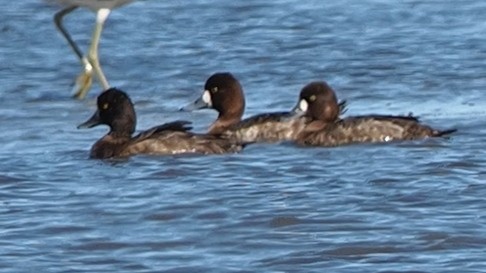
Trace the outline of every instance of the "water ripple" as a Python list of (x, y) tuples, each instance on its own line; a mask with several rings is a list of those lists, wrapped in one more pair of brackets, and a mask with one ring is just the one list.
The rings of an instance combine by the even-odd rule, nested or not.
[[(443, 3), (432, 1), (342, 1), (338, 2), (279, 0), (264, 3), (257, 1), (196, 0), (189, 4), (179, 1), (137, 1), (110, 14), (100, 48), (101, 63), (112, 84), (127, 91), (135, 102), (139, 130), (180, 118), (191, 120), (197, 132), (205, 132), (217, 114), (211, 110), (185, 114), (176, 110), (199, 95), (209, 74), (219, 71), (232, 71), (241, 81), (247, 97), (246, 117), (260, 112), (288, 110), (295, 105), (301, 87), (312, 80), (326, 80), (350, 106), (346, 116), (373, 113), (418, 115), (424, 123), (443, 129), (454, 128), (460, 130), (450, 138), (399, 143), (358, 145), (330, 148), (301, 148), (288, 143), (250, 145), (240, 154), (209, 156), (137, 156), (129, 159), (100, 161), (89, 159), (89, 147), (109, 129), (101, 127), (80, 131), (75, 128), (95, 110), (95, 98), (100, 89), (96, 84), (84, 102), (71, 100), (69, 91), (80, 65), (52, 25), (52, 14), (58, 9), (39, 0), (13, 1), (1, 10), (0, 35), (2, 39), (0, 71), (0, 118), (2, 122), (0, 158), (0, 272), (381, 272), (484, 272), (486, 171), (485, 72), (485, 2), (477, 0)], [(89, 41), (94, 14), (80, 8), (64, 21), (82, 47)]]

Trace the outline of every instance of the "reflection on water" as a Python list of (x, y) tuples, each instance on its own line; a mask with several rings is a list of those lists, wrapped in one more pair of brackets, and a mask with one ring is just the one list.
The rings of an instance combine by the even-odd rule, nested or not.
[[(81, 132), (74, 128), (92, 113), (98, 86), (84, 102), (69, 99), (70, 82), (79, 71), (79, 64), (53, 26), (52, 16), (56, 8), (35, 0), (30, 0), (6, 5), (0, 14), (0, 61), (0, 117), (1, 121), (0, 178), (0, 272), (9, 272), (301, 272), (431, 272), (478, 272), (484, 270), (486, 173), (485, 128), (486, 46), (484, 42), (486, 4), (481, 1), (463, 1), (447, 3), (422, 2), (346, 1), (336, 2), (279, 0), (267, 3), (259, 1), (236, 2), (200, 0), (189, 3), (169, 1), (138, 1), (112, 13), (103, 34), (100, 59), (111, 83), (127, 91), (133, 97), (141, 129), (176, 119), (194, 120), (196, 131), (205, 131), (216, 114), (211, 111), (184, 114), (176, 110), (199, 95), (206, 77), (217, 71), (231, 71), (241, 80), (247, 96), (247, 114), (290, 109), (295, 103), (300, 87), (313, 80), (327, 80), (349, 104), (348, 115), (369, 113), (418, 114), (424, 122), (439, 128), (457, 127), (460, 131), (451, 138), (384, 145), (360, 145), (332, 148), (298, 148), (289, 144), (248, 146), (241, 154), (210, 156), (137, 157), (116, 161), (88, 160), (88, 149), (107, 130), (103, 127)], [(88, 43), (94, 14), (79, 9), (65, 21), (79, 43)]]

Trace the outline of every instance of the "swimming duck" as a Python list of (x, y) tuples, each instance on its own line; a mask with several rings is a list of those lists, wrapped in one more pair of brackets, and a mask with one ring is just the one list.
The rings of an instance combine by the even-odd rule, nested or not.
[(456, 131), (455, 129), (441, 131), (420, 123), (416, 116), (371, 115), (353, 116), (341, 119), (338, 116), (339, 111), (336, 96), (334, 91), (326, 82), (312, 82), (304, 87), (301, 91), (299, 101), (294, 110), (301, 113), (311, 119), (306, 127), (297, 138), (296, 143), (303, 145), (322, 146), (335, 146), (356, 143), (364, 143), (385, 142), (403, 140), (416, 140), (431, 137), (439, 137), (444, 136)]
[[(299, 132), (304, 128), (308, 118), (304, 116), (297, 116), (291, 112), (278, 112), (259, 114), (242, 120), (245, 107), (245, 100), (243, 90), (239, 81), (230, 73), (225, 72), (223, 73), (215, 73), (208, 78), (205, 84), (202, 96), (192, 103), (185, 106), (180, 110), (189, 111), (207, 108), (215, 109), (219, 113), (218, 117), (208, 130), (208, 134), (221, 136), (225, 138), (232, 139), (242, 143), (261, 142), (274, 142), (294, 140)], [(341, 102), (338, 110), (345, 111), (345, 102)]]
[(115, 88), (110, 88), (98, 96), (97, 101), (97, 110), (90, 119), (78, 126), (78, 128), (91, 128), (98, 125), (104, 124), (110, 127), (109, 133), (96, 142), (91, 148), (90, 157), (100, 159), (120, 157), (126, 157), (138, 154), (155, 154), (159, 155), (176, 154), (189, 154), (193, 153), (202, 154), (220, 154), (230, 152), (237, 152), (242, 149), (242, 145), (237, 145), (228, 140), (209, 135), (196, 134), (188, 131), (192, 128), (188, 126), (189, 122), (185, 121), (176, 121), (157, 126), (142, 132), (133, 137), (136, 125), (136, 114), (132, 103), (128, 95), (124, 92)]

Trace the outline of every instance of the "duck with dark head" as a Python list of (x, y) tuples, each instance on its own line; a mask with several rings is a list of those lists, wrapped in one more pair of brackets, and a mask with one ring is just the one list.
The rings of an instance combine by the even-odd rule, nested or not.
[(385, 142), (405, 140), (416, 140), (431, 137), (438, 137), (445, 136), (457, 130), (455, 129), (445, 130), (441, 131), (420, 123), (418, 118), (412, 116), (374, 115), (350, 116), (343, 119), (339, 118), (339, 108), (334, 90), (325, 82), (312, 82), (304, 87), (300, 93), (299, 101), (294, 109), (295, 112), (299, 112), (311, 120), (306, 127), (297, 137), (296, 142), (301, 145), (324, 146), (336, 146), (357, 143), (368, 143)]
[[(208, 134), (217, 135), (243, 143), (260, 142), (272, 142), (289, 141), (293, 140), (304, 127), (307, 121), (307, 117), (298, 117), (289, 111), (285, 112), (275, 112), (259, 114), (242, 120), (245, 108), (245, 98), (243, 89), (240, 83), (231, 73), (226, 72), (224, 73), (216, 73), (210, 76), (206, 81), (202, 95), (194, 102), (180, 109), (187, 111), (208, 108), (216, 110), (218, 114), (216, 121), (209, 127)], [(344, 111), (345, 107), (345, 102), (339, 104), (338, 110)]]
[(192, 128), (187, 125), (191, 122), (183, 121), (176, 121), (157, 126), (133, 136), (136, 126), (136, 115), (133, 104), (128, 95), (124, 92), (115, 88), (110, 88), (99, 95), (97, 99), (97, 110), (91, 118), (77, 127), (79, 128), (91, 128), (95, 126), (103, 124), (109, 126), (110, 132), (95, 143), (91, 148), (90, 157), (100, 159), (109, 158), (126, 157), (139, 154), (165, 155), (176, 154), (218, 154), (241, 151), (242, 147), (226, 139), (222, 139), (211, 135), (196, 134), (189, 131)]

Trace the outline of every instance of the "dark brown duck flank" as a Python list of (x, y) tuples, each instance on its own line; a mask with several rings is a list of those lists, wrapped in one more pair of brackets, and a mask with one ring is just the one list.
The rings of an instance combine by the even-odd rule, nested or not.
[(384, 142), (402, 140), (413, 140), (422, 139), (430, 137), (438, 137), (446, 135), (456, 131), (455, 129), (440, 131), (420, 123), (416, 117), (410, 116), (374, 115), (368, 115), (349, 117), (342, 119), (338, 119), (338, 109), (337, 100), (334, 91), (324, 82), (313, 82), (304, 87), (301, 92), (299, 102), (295, 109), (303, 113), (312, 120), (307, 126), (299, 135), (296, 142), (302, 145), (327, 146), (335, 146), (356, 143), (363, 143)]
[(86, 122), (78, 126), (78, 128), (90, 128), (102, 124), (108, 125), (110, 129), (109, 133), (96, 142), (93, 146), (90, 153), (90, 157), (99, 159), (119, 157), (126, 157), (138, 154), (155, 154), (159, 155), (178, 154), (189, 154), (193, 153), (202, 154), (219, 154), (229, 152), (237, 152), (242, 149), (242, 145), (236, 145), (229, 140), (218, 138), (214, 136), (197, 134), (187, 131), (192, 128), (188, 126), (189, 122), (185, 121), (176, 121), (157, 126), (142, 132), (132, 138), (136, 125), (136, 114), (132, 103), (127, 94), (120, 90), (114, 88), (110, 88), (98, 96), (97, 103), (97, 110), (93, 116)]
[[(195, 101), (180, 109), (182, 110), (189, 111), (200, 109), (209, 108), (215, 109), (219, 113), (218, 117), (208, 130), (208, 134), (217, 135), (243, 143), (260, 142), (274, 142), (294, 140), (298, 134), (305, 126), (308, 118), (301, 116), (297, 116), (292, 112), (277, 112), (260, 114), (242, 120), (245, 107), (245, 99), (242, 86), (236, 78), (230, 73), (216, 73), (209, 77), (205, 84), (202, 96)], [(345, 111), (345, 101), (338, 105), (342, 111)]]

